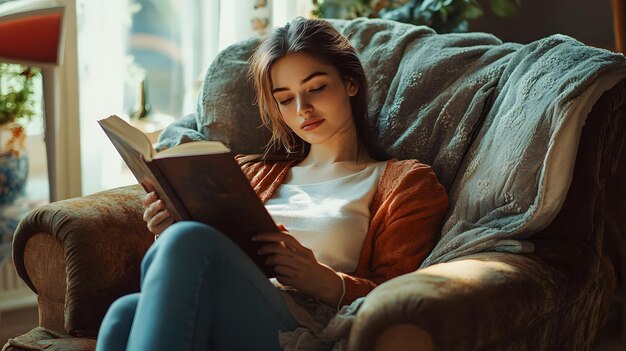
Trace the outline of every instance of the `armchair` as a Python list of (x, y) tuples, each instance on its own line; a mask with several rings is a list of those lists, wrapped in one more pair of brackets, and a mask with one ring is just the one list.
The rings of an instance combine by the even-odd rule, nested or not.
[[(427, 28), (383, 21), (359, 20), (333, 22), (342, 32), (348, 34), (362, 58), (371, 86), (371, 151), (379, 157), (416, 158), (431, 164), (450, 194), (451, 208), (443, 226), (441, 239), (423, 268), (383, 283), (363, 299), (346, 338), (332, 342), (345, 342), (349, 350), (532, 350), (590, 350), (602, 324), (615, 281), (613, 266), (602, 254), (604, 209), (607, 177), (615, 175), (626, 133), (626, 63), (621, 56), (583, 46), (560, 36), (534, 45), (506, 44), (487, 34), (436, 34)], [(117, 297), (139, 290), (139, 262), (154, 239), (142, 220), (141, 187), (131, 186), (49, 204), (30, 213), (19, 225), (14, 241), (13, 254), (19, 276), (38, 294), (39, 326), (25, 334), (9, 340), (3, 351), (42, 349), (94, 350), (98, 327), (108, 307)], [(541, 114), (570, 104), (543, 106), (544, 100), (563, 102), (569, 90), (574, 98), (586, 96), (578, 111), (585, 121), (580, 134), (574, 129), (572, 159), (556, 157), (552, 148), (539, 151), (539, 167), (556, 167), (557, 183), (545, 179), (548, 173), (523, 174), (539, 184), (526, 192), (559, 192), (550, 204), (540, 203), (543, 213), (538, 223), (521, 215), (540, 212), (535, 202), (526, 206), (512, 185), (505, 194), (511, 206), (505, 214), (524, 219), (522, 230), (508, 230), (518, 222), (490, 221), (490, 194), (484, 183), (473, 183), (471, 175), (500, 164), (492, 153), (499, 145), (483, 148), (494, 129), (504, 125), (508, 140), (521, 136), (535, 140), (542, 128), (525, 134), (519, 131), (534, 119), (527, 110), (507, 109), (507, 99), (523, 91), (523, 98), (513, 102)], [(207, 73), (198, 113), (182, 118), (163, 132), (158, 146), (166, 147), (193, 139), (211, 138), (225, 141), (235, 152), (258, 153), (267, 135), (259, 130), (251, 84), (246, 80), (246, 61), (257, 42), (257, 38), (230, 47), (218, 56)], [(575, 77), (554, 88), (558, 77), (535, 76), (533, 81), (516, 77), (519, 67), (532, 57), (543, 55), (559, 45), (607, 63), (580, 74), (581, 88), (572, 87)], [(531, 155), (522, 152), (516, 162), (496, 170), (507, 182), (516, 183), (520, 165), (532, 168)], [(514, 111), (526, 114), (522, 121), (508, 122)], [(476, 198), (464, 198), (466, 188), (478, 189)], [(612, 72), (609, 82), (599, 88), (595, 82)], [(541, 66), (550, 70), (561, 61), (549, 60)], [(459, 241), (468, 232), (480, 243), (472, 240)], [(487, 153), (489, 161), (477, 161)], [(523, 151), (537, 151), (534, 146)]]

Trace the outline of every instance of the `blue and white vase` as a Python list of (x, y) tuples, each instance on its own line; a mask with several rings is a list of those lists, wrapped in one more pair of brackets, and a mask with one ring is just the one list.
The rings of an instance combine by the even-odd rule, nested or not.
[(13, 203), (18, 197), (24, 194), (28, 171), (28, 159), (25, 152), (21, 152), (17, 155), (10, 151), (0, 154), (0, 206), (9, 205)]
[(6, 139), (6, 129), (3, 125), (0, 129), (0, 133), (5, 135), (0, 137), (0, 207), (10, 205), (21, 195), (25, 194), (25, 187), (28, 174), (29, 163), (25, 150), (22, 148), (16, 149), (17, 145), (10, 145), (10, 147), (4, 147), (6, 146), (2, 139)]

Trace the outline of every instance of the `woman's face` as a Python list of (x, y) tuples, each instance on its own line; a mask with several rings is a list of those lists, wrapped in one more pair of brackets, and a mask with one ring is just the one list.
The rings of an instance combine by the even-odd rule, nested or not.
[(354, 126), (350, 102), (350, 97), (357, 94), (359, 88), (351, 80), (347, 80), (340, 76), (336, 68), (303, 53), (296, 53), (284, 56), (273, 64), (271, 69), (272, 93), (279, 107), (284, 122), (302, 139), (311, 144), (323, 143), (334, 138), (339, 138)]

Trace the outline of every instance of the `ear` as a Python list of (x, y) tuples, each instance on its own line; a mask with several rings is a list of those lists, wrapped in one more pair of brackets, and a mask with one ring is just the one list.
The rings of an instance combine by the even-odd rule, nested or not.
[(355, 96), (358, 92), (359, 91), (359, 87), (354, 79), (350, 78), (347, 78), (345, 81), (349, 96), (351, 97)]

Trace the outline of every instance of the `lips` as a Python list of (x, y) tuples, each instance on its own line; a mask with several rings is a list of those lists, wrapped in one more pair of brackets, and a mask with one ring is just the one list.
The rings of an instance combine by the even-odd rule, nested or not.
[(324, 122), (324, 119), (320, 118), (318, 119), (308, 119), (304, 121), (300, 124), (300, 128), (305, 131), (312, 131)]

